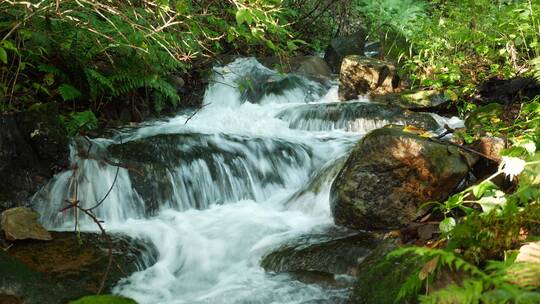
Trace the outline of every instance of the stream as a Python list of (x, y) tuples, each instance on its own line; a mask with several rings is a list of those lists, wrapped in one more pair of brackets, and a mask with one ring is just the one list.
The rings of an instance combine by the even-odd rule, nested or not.
[[(351, 290), (348, 286), (304, 283), (290, 275), (266, 273), (260, 265), (261, 258), (285, 242), (301, 235), (324, 231), (334, 225), (329, 206), (330, 184), (336, 172), (328, 169), (339, 165), (362, 135), (372, 129), (399, 122), (385, 119), (368, 119), (353, 115), (325, 115), (327, 108), (338, 105), (337, 83), (322, 84), (299, 76), (280, 74), (263, 66), (253, 58), (243, 58), (223, 67), (215, 68), (214, 79), (206, 90), (203, 107), (197, 112), (185, 111), (173, 118), (146, 123), (132, 128), (123, 128), (109, 138), (76, 141), (71, 148), (71, 160), (77, 169), (60, 173), (43, 189), (34, 196), (33, 202), (45, 226), (53, 230), (72, 230), (77, 224), (83, 231), (97, 231), (95, 224), (88, 218), (70, 211), (59, 213), (65, 199), (78, 197), (84, 207), (91, 207), (107, 196), (95, 212), (109, 233), (121, 233), (153, 243), (157, 252), (146, 253), (140, 263), (140, 270), (118, 283), (112, 292), (130, 297), (141, 303), (338, 303), (346, 300)], [(322, 175), (323, 184), (314, 185), (313, 179)], [(126, 165), (120, 168), (102, 159), (107, 159)], [(355, 102), (360, 107), (369, 101), (360, 100)]]

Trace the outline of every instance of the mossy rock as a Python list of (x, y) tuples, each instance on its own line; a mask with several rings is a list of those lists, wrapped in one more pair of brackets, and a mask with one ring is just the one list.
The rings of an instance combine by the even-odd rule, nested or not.
[(395, 93), (382, 95), (378, 95), (372, 96), (373, 100), (379, 103), (398, 106), (402, 108), (409, 109), (430, 109), (438, 107), (444, 104), (448, 101), (442, 93), (436, 90), (420, 90), (416, 91), (408, 91), (399, 93)]
[[(0, 250), (0, 294), (4, 293), (19, 298), (26, 304), (63, 304), (87, 295), (97, 294), (108, 262), (107, 245), (99, 234), (81, 233), (80, 240), (75, 233), (65, 232), (52, 232), (53, 240), (48, 242), (36, 241), (20, 241), (15, 243), (6, 251)], [(107, 277), (103, 291), (109, 294), (118, 281), (134, 272), (150, 266), (156, 260), (142, 263), (141, 256), (150, 257), (158, 256), (154, 247), (143, 240), (129, 238), (122, 235), (111, 234), (113, 245), (113, 251), (114, 263)]]
[(404, 131), (404, 126), (391, 126), (371, 131), (354, 148), (344, 166), (333, 182), (330, 195), (331, 208), (336, 224), (355, 229), (370, 230), (387, 230), (403, 228), (425, 213), (420, 204), (430, 201), (444, 201), (467, 175), (477, 159), (451, 145), (433, 141), (413, 133)]
[(109, 295), (101, 295), (97, 296), (87, 296), (75, 301), (70, 302), (69, 304), (137, 304), (137, 302), (129, 298), (119, 296)]

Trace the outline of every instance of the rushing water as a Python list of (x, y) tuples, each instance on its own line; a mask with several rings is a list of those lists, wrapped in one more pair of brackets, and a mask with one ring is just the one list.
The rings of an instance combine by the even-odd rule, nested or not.
[[(172, 119), (148, 123), (137, 128), (123, 130), (113, 138), (92, 140), (91, 145), (82, 139), (72, 147), (72, 161), (78, 170), (61, 173), (45, 188), (34, 197), (34, 203), (47, 227), (55, 229), (73, 229), (76, 220), (72, 211), (59, 213), (63, 200), (77, 196), (86, 207), (93, 206), (111, 190), (96, 212), (108, 230), (148, 240), (157, 248), (158, 257), (147, 257), (146, 267), (118, 284), (113, 292), (131, 297), (142, 303), (335, 303), (347, 297), (348, 289), (303, 283), (287, 275), (266, 274), (259, 264), (262, 256), (294, 236), (322, 230), (333, 225), (329, 205), (329, 185), (337, 170), (328, 170), (336, 167), (364, 132), (387, 123), (343, 115), (330, 122), (323, 115), (315, 120), (302, 114), (306, 107), (338, 102), (336, 86), (328, 86), (296, 76), (281, 75), (262, 66), (255, 59), (241, 59), (223, 68), (216, 68), (214, 81), (207, 90), (204, 100), (205, 106), (197, 113), (183, 113)], [(90, 219), (81, 216), (77, 224), (83, 229), (96, 230)], [(361, 132), (347, 132), (351, 118)], [(123, 163), (123, 168), (112, 167), (111, 162)], [(150, 265), (149, 261), (157, 258), (157, 263)]]

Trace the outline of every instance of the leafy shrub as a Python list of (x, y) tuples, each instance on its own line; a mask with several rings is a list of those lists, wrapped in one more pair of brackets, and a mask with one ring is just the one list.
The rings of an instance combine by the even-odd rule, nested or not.
[(0, 110), (7, 111), (27, 108), (37, 99), (46, 100), (62, 100), (72, 102), (72, 111), (83, 110), (87, 107), (98, 112), (109, 102), (124, 101), (132, 106), (138, 103), (152, 103), (157, 112), (167, 104), (175, 106), (181, 101), (175, 87), (168, 77), (173, 73), (186, 72), (194, 61), (224, 51), (228, 48), (236, 48), (251, 52), (282, 52), (295, 44), (288, 40), (288, 30), (279, 17), (282, 12), (278, 1), (199, 1), (195, 2), (158, 0), (128, 1), (55, 0), (31, 1), (14, 0), (0, 2), (0, 98)]

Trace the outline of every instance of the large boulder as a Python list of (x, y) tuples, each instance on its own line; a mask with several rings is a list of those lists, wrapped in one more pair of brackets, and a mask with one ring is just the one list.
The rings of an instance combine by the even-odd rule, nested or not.
[(39, 214), (25, 207), (17, 207), (5, 211), (1, 214), (0, 221), (0, 227), (4, 232), (6, 239), (10, 241), (31, 239), (36, 240), (43, 240), (47, 241), (52, 239), (51, 234), (38, 222)]
[(333, 73), (339, 73), (342, 66), (342, 62), (345, 57), (349, 55), (359, 55), (363, 56), (365, 47), (366, 39), (367, 34), (365, 30), (359, 30), (358, 32), (348, 35), (342, 36), (332, 39), (330, 44), (325, 51), (325, 55), (324, 58), (330, 67)]
[(396, 67), (391, 63), (372, 58), (355, 55), (351, 55), (344, 58), (341, 68), (340, 75), (339, 96), (341, 100), (350, 100), (357, 99), (359, 96), (367, 94), (385, 94), (397, 92), (402, 90), (400, 77), (398, 76)]
[[(22, 303), (31, 304), (54, 303), (62, 304), (79, 298), (83, 296), (95, 294), (99, 288), (108, 263), (108, 246), (99, 234), (84, 233), (78, 234), (70, 232), (52, 232), (53, 240), (49, 242), (30, 241), (16, 242), (7, 250), (0, 250), (0, 303), (3, 298), (19, 299)], [(156, 260), (156, 249), (143, 240), (131, 239), (125, 236), (117, 235), (110, 235), (113, 243), (113, 265), (107, 277), (103, 292), (110, 293), (112, 288), (121, 279), (127, 277), (134, 272), (151, 266)]]
[(403, 228), (420, 216), (420, 205), (430, 201), (441, 201), (447, 198), (466, 176), (476, 159), (453, 146), (432, 141), (416, 134), (403, 131), (403, 127), (393, 126), (372, 131), (361, 140), (353, 150), (345, 165), (336, 178), (331, 188), (331, 208), (337, 224), (353, 228), (370, 230)]

